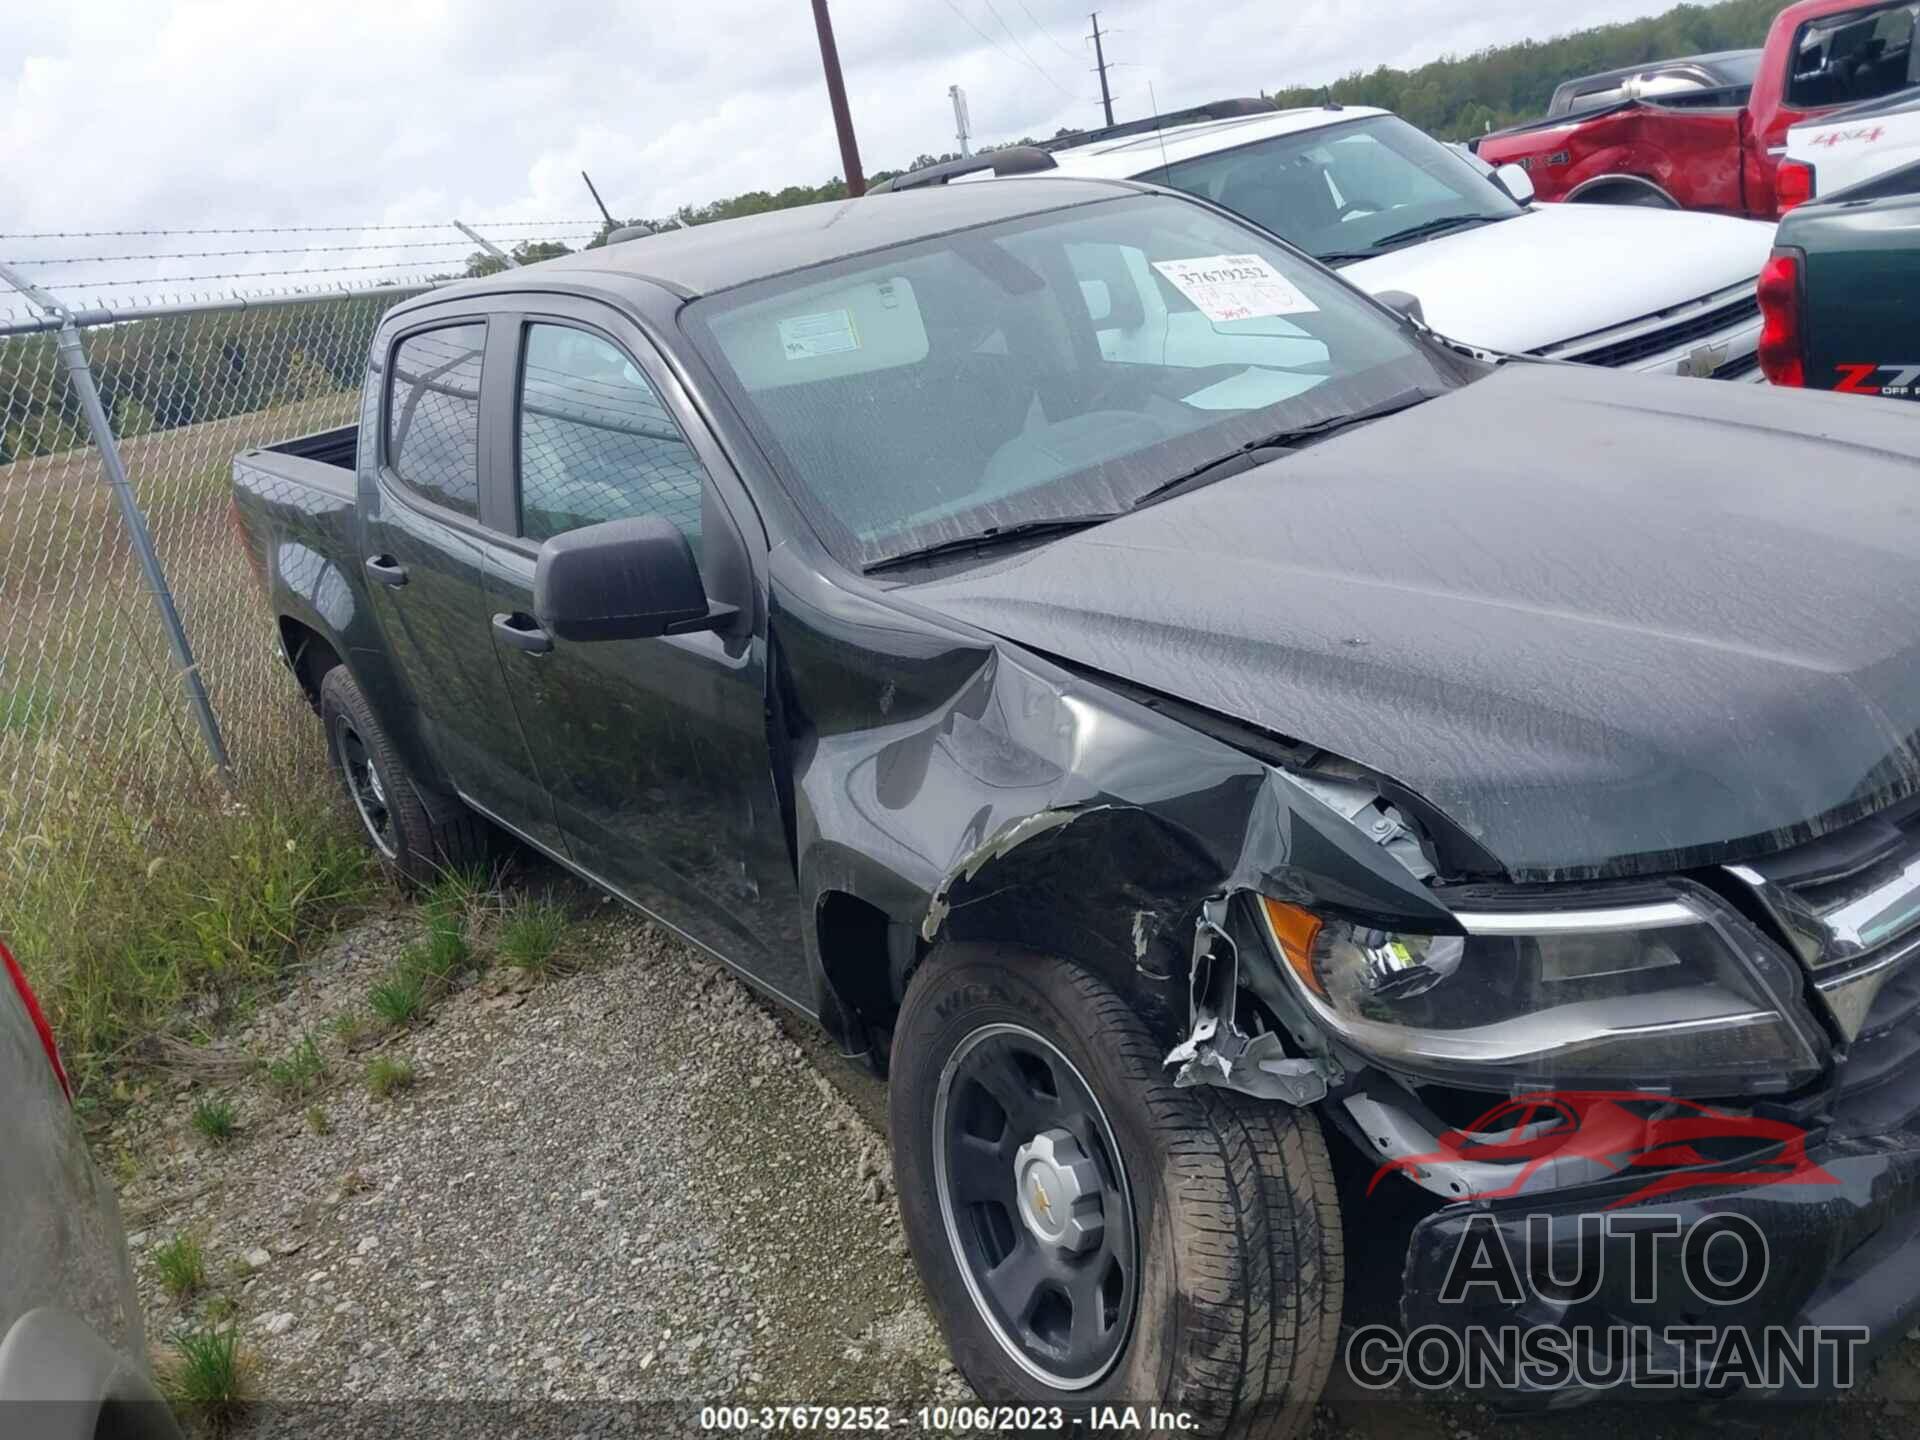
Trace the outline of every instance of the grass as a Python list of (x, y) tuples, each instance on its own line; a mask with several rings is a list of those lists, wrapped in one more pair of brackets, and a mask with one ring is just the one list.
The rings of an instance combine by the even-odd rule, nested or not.
[(306, 1033), (298, 1044), (286, 1055), (269, 1063), (266, 1072), (269, 1083), (282, 1095), (291, 1098), (301, 1098), (316, 1090), (327, 1074), (327, 1062), (311, 1033)]
[(181, 1234), (153, 1250), (153, 1264), (163, 1286), (175, 1299), (183, 1299), (204, 1289), (207, 1279), (205, 1257), (197, 1240), (190, 1235)]
[(232, 1140), (238, 1133), (237, 1113), (233, 1104), (223, 1098), (209, 1097), (197, 1101), (192, 1109), (190, 1118), (193, 1128), (212, 1144), (223, 1144)]
[(421, 902), (427, 925), (425, 938), (404, 950), (388, 973), (368, 991), (368, 1003), (374, 1014), (389, 1027), (399, 1029), (423, 1017), (433, 1001), (449, 987), (456, 973), (471, 964), (474, 958), (468, 932), (474, 916), (489, 902), (484, 876), (453, 870), (439, 880)]
[[(165, 1051), (164, 1038), (200, 1040), (264, 994), (305, 947), (378, 894), (381, 882), (342, 813), (325, 769), (321, 742), (310, 716), (296, 734), (251, 736), (250, 744), (284, 745), (295, 758), (281, 775), (257, 774), (232, 791), (200, 769), (189, 775), (164, 743), (66, 754), (49, 742), (24, 759), (22, 773), (59, 775), (62, 787), (26, 797), (0, 797), (0, 912), (6, 916), (7, 939), (47, 1012), (79, 1094), (97, 1100)], [(7, 807), (43, 800), (24, 825)]]
[(399, 1092), (411, 1088), (416, 1080), (414, 1068), (409, 1059), (375, 1056), (367, 1067), (366, 1082), (369, 1093), (376, 1098), (387, 1099)]
[(495, 945), (500, 958), (513, 967), (535, 974), (544, 974), (561, 955), (571, 928), (571, 921), (564, 907), (551, 899), (523, 898), (511, 906), (500, 926)]
[(209, 1327), (181, 1335), (161, 1373), (162, 1386), (173, 1403), (217, 1431), (230, 1427), (254, 1396), (258, 1361), (242, 1346), (232, 1328)]
[(426, 1008), (425, 984), (420, 973), (397, 967), (368, 991), (368, 1002), (375, 1015), (388, 1025), (395, 1028), (404, 1027), (424, 1015)]
[(305, 1121), (310, 1131), (316, 1135), (323, 1136), (332, 1132), (332, 1125), (329, 1114), (318, 1104), (309, 1106), (305, 1113)]
[(201, 1308), (203, 1318), (211, 1324), (216, 1324), (234, 1319), (239, 1311), (239, 1305), (231, 1296), (224, 1294), (214, 1294), (207, 1297)]

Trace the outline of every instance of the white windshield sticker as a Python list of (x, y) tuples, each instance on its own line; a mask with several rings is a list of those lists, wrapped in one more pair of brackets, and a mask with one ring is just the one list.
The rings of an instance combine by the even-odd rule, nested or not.
[(1210, 256), (1153, 263), (1155, 269), (1191, 301), (1208, 320), (1217, 323), (1263, 317), (1317, 312), (1317, 307), (1303, 295), (1261, 255), (1244, 254)]
[(811, 359), (860, 349), (860, 341), (850, 312), (846, 308), (832, 311), (786, 318), (779, 321), (779, 333), (783, 353), (788, 360)]

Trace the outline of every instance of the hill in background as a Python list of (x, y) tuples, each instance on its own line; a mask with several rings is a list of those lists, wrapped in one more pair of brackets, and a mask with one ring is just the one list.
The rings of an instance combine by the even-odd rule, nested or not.
[(1317, 104), (1329, 96), (1337, 102), (1390, 109), (1415, 125), (1443, 139), (1460, 140), (1543, 114), (1555, 87), (1568, 78), (1667, 57), (1761, 46), (1773, 17), (1786, 6), (1779, 0), (1727, 0), (1712, 6), (1684, 4), (1657, 16), (1588, 29), (1542, 41), (1523, 41), (1459, 57), (1446, 57), (1411, 70), (1381, 66), (1369, 72), (1354, 72), (1328, 85), (1288, 87), (1270, 95), (1283, 109)]

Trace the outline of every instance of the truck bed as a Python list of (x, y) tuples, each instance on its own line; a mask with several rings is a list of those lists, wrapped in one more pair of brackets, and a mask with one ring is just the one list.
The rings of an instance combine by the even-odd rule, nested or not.
[[(293, 590), (311, 594), (318, 570), (333, 568), (329, 556), (352, 555), (357, 549), (356, 496), (357, 426), (348, 425), (241, 452), (232, 460), (234, 526), (245, 541), (253, 568), (270, 591), (277, 591), (287, 573), (307, 571)], [(350, 572), (343, 577), (349, 589), (359, 588), (359, 576)]]

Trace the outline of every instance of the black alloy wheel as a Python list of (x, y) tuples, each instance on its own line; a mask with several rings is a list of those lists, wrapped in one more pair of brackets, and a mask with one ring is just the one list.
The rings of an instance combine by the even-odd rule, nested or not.
[(1053, 1044), (1025, 1026), (1003, 1023), (984, 1026), (964, 1038), (944, 1066), (935, 1103), (935, 1166), (942, 1218), (972, 1298), (1005, 1352), (1035, 1379), (1060, 1391), (1081, 1390), (1105, 1377), (1123, 1348), (1134, 1316), (1139, 1248), (1128, 1181), (1110, 1125), (1085, 1078)]

